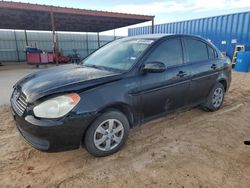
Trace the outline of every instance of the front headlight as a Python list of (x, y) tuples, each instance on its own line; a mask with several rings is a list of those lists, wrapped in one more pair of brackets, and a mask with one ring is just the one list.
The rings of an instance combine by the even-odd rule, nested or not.
[(80, 96), (79, 95), (75, 93), (71, 93), (71, 94), (64, 95), (53, 98), (46, 101), (34, 107), (33, 111), (36, 117), (45, 118), (57, 118), (61, 117), (65, 115), (69, 112), (77, 105), (80, 100)]

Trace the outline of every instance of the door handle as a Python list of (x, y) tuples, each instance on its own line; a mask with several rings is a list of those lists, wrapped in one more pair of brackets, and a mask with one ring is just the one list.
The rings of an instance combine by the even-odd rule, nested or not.
[(182, 71), (179, 71), (177, 75), (179, 77), (183, 77), (187, 75), (186, 72)]
[(216, 64), (212, 64), (211, 68), (214, 69), (218, 68), (217, 67)]

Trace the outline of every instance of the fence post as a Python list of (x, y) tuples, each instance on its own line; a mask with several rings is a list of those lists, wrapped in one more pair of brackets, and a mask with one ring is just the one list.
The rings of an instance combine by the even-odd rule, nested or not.
[(24, 29), (25, 37), (26, 46), (28, 46), (28, 41), (26, 29), (25, 31)]
[(88, 33), (86, 33), (86, 46), (87, 50), (86, 48), (87, 52), (87, 57), (89, 55), (89, 51), (88, 40)]
[(20, 62), (19, 52), (17, 40), (16, 33), (15, 29), (14, 31), (14, 37), (16, 46), (16, 50), (18, 62)]
[(154, 17), (152, 20), (151, 33), (154, 34)]
[(100, 48), (100, 41), (99, 32), (97, 33), (98, 41), (98, 48)]

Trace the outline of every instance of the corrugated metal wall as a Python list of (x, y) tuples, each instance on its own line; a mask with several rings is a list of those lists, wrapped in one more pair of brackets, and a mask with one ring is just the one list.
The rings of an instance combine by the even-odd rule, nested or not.
[[(234, 50), (235, 44), (241, 44), (246, 45), (247, 50), (250, 50), (250, 12), (244, 12), (240, 13), (219, 16), (197, 19), (178, 22), (170, 23), (155, 25), (154, 29), (155, 33), (183, 34), (190, 34), (199, 35), (205, 38), (210, 40), (222, 51), (227, 52), (228, 57), (232, 57)], [(149, 34), (151, 31), (150, 25), (145, 27), (133, 28), (128, 30), (129, 37), (130, 36), (145, 34)]]
[[(56, 34), (58, 43), (58, 47), (59, 51), (63, 51), (64, 55), (72, 54), (75, 48), (81, 57), (85, 57), (90, 53), (98, 48), (98, 39), (97, 34), (75, 33), (58, 32)], [(18, 57), (20, 61), (25, 61), (26, 58), (25, 53), (26, 44), (25, 33), (24, 31), (4, 30), (0, 30), (0, 61), (18, 61)], [(36, 47), (45, 51), (52, 51), (52, 32), (41, 32), (27, 31), (27, 41), (29, 46)], [(110, 41), (121, 37), (108, 36), (100, 35), (100, 47)]]

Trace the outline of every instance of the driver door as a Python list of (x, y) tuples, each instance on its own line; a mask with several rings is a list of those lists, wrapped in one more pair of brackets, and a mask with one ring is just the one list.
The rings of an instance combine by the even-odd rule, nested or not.
[(173, 111), (185, 106), (187, 101), (187, 94), (189, 89), (190, 83), (190, 76), (188, 68), (185, 65), (183, 61), (183, 54), (182, 43), (180, 38), (171, 38), (163, 41), (151, 52), (144, 62), (144, 64), (156, 62), (161, 62), (165, 64), (166, 68), (165, 72), (157, 73), (153, 73), (147, 72), (140, 75), (140, 104), (144, 118), (145, 119)]

